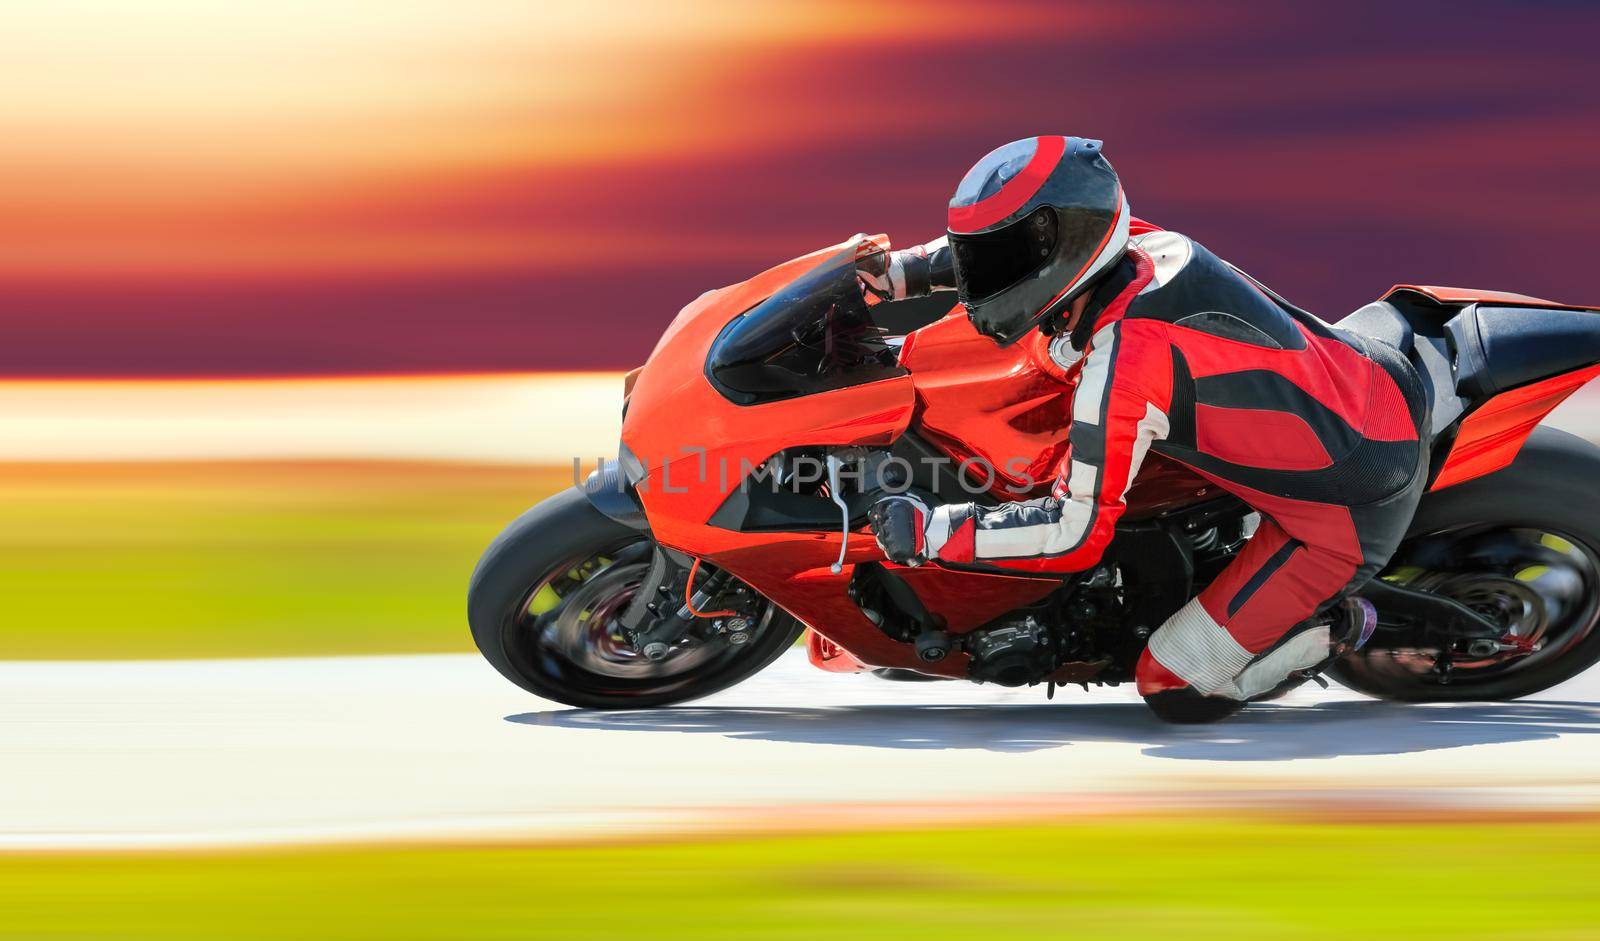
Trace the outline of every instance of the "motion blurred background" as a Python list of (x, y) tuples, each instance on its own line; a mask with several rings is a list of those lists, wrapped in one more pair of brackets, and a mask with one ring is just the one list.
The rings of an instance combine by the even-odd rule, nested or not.
[[(500, 525), (614, 447), (621, 372), (641, 362), (675, 311), (698, 294), (858, 231), (886, 231), (901, 246), (938, 236), (953, 183), (986, 150), (1017, 137), (1059, 132), (1103, 138), (1141, 216), (1192, 235), (1304, 306), (1335, 319), (1398, 282), (1454, 284), (1600, 304), (1591, 258), (1600, 201), (1600, 90), (1593, 57), (1600, 7), (1575, 0), (1271, 2), (846, 2), (330, 0), (218, 3), (199, 0), (18, 0), (0, 13), (0, 559), (0, 659), (168, 658), (469, 650), (461, 599), (475, 556)], [(1561, 414), (1584, 428), (1596, 400), (1579, 395)]]
[(1600, 115), (1592, 52), (1600, 11), (1584, 2), (1118, 2), (649, 2), (568, 4), (490, 0), (303, 0), (229, 5), (186, 0), (63, 1), (5, 6), (0, 204), (0, 372), (44, 378), (250, 377), (632, 368), (676, 309), (698, 294), (859, 230), (887, 231), (902, 245), (937, 236), (954, 182), (986, 150), (1020, 136), (1062, 132), (1103, 138), (1142, 215), (1194, 235), (1310, 309), (1339, 316), (1398, 280), (1480, 285), (1593, 302), (1587, 247), (1600, 206), (1594, 182)]
[[(0, 633), (4, 657), (205, 656), (221, 653), (466, 649), (459, 593), (476, 551), (502, 521), (614, 447), (621, 372), (641, 362), (675, 311), (698, 294), (858, 231), (886, 231), (902, 246), (937, 236), (952, 183), (986, 150), (1017, 137), (1056, 131), (1104, 138), (1142, 216), (1193, 235), (1305, 306), (1335, 319), (1397, 282), (1459, 284), (1596, 304), (1590, 245), (1600, 209), (1600, 95), (1592, 53), (1600, 10), (1587, 2), (1018, 2), (631, 2), (567, 4), (496, 0), (284, 0), (272, 3), (62, 0), (4, 6), (0, 86), (0, 394), (0, 591), (13, 602)], [(60, 604), (63, 595), (116, 597), (116, 612)]]

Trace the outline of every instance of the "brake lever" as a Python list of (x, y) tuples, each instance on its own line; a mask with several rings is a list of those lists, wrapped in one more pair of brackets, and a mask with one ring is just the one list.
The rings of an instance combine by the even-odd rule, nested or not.
[(829, 492), (834, 503), (840, 508), (842, 521), (842, 530), (841, 545), (838, 558), (831, 566), (831, 573), (841, 574), (848, 547), (848, 540), (850, 529), (850, 516), (848, 507), (841, 493), (840, 474), (843, 462), (836, 454), (830, 453), (826, 458)]

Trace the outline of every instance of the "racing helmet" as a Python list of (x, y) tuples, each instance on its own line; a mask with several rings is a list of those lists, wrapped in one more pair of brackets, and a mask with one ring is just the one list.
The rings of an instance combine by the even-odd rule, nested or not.
[(1117, 174), (1102, 153), (1102, 141), (1074, 137), (1042, 136), (1015, 141), (988, 153), (963, 178), (949, 204), (948, 227), (959, 296), (975, 329), (1002, 345), (1012, 343), (1043, 322), (1066, 310), (1073, 300), (1122, 257), (1128, 246), (1130, 211)]

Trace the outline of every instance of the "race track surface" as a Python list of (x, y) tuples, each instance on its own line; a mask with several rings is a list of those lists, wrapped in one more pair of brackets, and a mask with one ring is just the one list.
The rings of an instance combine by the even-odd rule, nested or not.
[(663, 710), (605, 713), (570, 709), (522, 694), (472, 655), (244, 661), (0, 664), (0, 848), (175, 847), (258, 843), (427, 839), (543, 839), (770, 826), (937, 820), (1156, 806), (1373, 805), (1486, 812), (1535, 806), (1600, 807), (1600, 675), (1584, 676), (1535, 700), (1498, 704), (1399, 706), (1314, 688), (1211, 728), (1171, 728), (1152, 719), (1129, 690), (1062, 690), (1048, 703), (1041, 689), (1007, 690), (952, 683), (903, 684), (816, 672), (796, 652), (741, 687), (699, 703)]

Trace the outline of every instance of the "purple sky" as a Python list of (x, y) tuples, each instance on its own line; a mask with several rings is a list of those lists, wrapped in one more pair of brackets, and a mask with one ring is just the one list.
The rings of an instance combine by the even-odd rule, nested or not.
[[(898, 15), (943, 20), (901, 30), (878, 24), (871, 35), (820, 36), (725, 61), (684, 44), (586, 68), (644, 70), (626, 102), (580, 155), (553, 157), (536, 132), (547, 116), (532, 77), (526, 107), (472, 113), (522, 141), (493, 160), (409, 162), (385, 151), (383, 185), (365, 186), (371, 167), (306, 182), (302, 190), (234, 198), (221, 183), (195, 196), (170, 181), (125, 214), (116, 198), (10, 220), (0, 207), (0, 293), (0, 376), (225, 375), (627, 368), (641, 361), (674, 311), (699, 293), (857, 231), (887, 231), (902, 245), (938, 235), (948, 194), (964, 170), (988, 149), (1018, 137), (1057, 132), (1104, 138), (1138, 215), (1191, 235), (1304, 306), (1335, 318), (1401, 281), (1493, 288), (1600, 305), (1591, 261), (1600, 224), (1600, 77), (1593, 48), (1600, 5), (1459, 0), (1449, 3), (1141, 3), (982, 13), (983, 5), (906, 4)], [(449, 119), (418, 124), (418, 147), (449, 154)], [(648, 117), (663, 142), (616, 152), (611, 144)], [(99, 156), (102, 178), (144, 186), (111, 152)], [(61, 250), (33, 263), (41, 231)], [(136, 237), (147, 219), (155, 249)], [(134, 237), (101, 239), (121, 225)], [(444, 107), (473, 109), (470, 97)]]

